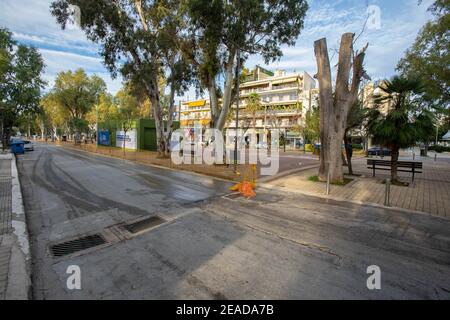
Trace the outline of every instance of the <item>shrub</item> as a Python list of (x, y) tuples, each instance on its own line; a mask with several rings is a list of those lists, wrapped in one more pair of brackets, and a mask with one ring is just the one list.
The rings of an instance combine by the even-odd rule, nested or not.
[(433, 145), (435, 146), (430, 146), (428, 149), (428, 150), (437, 152), (438, 153), (446, 152), (450, 152), (450, 147), (443, 146), (437, 145)]
[(352, 144), (353, 151), (354, 150), (359, 150), (363, 149), (363, 146), (360, 144), (354, 144), (356, 143)]

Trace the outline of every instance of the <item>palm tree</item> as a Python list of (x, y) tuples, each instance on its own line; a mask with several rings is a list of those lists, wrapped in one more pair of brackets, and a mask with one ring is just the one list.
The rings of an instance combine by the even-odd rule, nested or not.
[[(394, 76), (390, 81), (386, 81), (379, 87), (382, 92), (374, 97), (374, 101), (377, 108), (370, 111), (368, 126), (368, 131), (373, 137), (374, 142), (387, 147), (391, 149), (391, 178), (394, 183), (398, 181), (397, 169), (399, 153), (400, 148), (406, 148), (414, 145), (423, 135), (423, 134), (433, 122), (429, 111), (424, 109), (414, 100), (415, 96), (420, 93), (422, 88), (420, 82), (399, 76)], [(388, 109), (383, 112), (379, 110), (382, 106)]]
[(261, 110), (262, 108), (260, 97), (257, 93), (251, 93), (247, 98), (247, 103), (245, 109), (245, 111), (251, 114), (253, 119), (253, 129), (256, 129), (256, 115), (257, 111)]

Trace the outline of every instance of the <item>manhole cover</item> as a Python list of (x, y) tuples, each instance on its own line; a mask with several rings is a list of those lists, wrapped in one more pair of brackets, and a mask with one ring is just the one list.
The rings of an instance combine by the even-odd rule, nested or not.
[(55, 257), (59, 257), (88, 249), (97, 246), (101, 245), (106, 243), (105, 239), (99, 234), (91, 235), (73, 240), (61, 243), (51, 246), (50, 250)]
[(161, 224), (165, 222), (166, 221), (162, 218), (158, 216), (153, 216), (148, 218), (132, 223), (122, 226), (131, 233), (138, 233), (145, 230), (152, 228)]

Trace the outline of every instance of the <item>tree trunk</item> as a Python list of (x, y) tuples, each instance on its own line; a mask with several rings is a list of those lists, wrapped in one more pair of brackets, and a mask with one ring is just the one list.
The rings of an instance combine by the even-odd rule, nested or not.
[(225, 79), (224, 92), (222, 100), (222, 106), (219, 117), (215, 123), (215, 128), (219, 130), (223, 130), (226, 120), (231, 104), (231, 97), (234, 77), (233, 79), (233, 73), (234, 59), (236, 54), (233, 49), (230, 53), (226, 67), (225, 74), (226, 74)]
[(157, 147), (158, 157), (162, 158), (165, 157), (167, 148), (165, 136), (164, 124), (162, 114), (158, 84), (158, 80), (156, 76), (153, 76), (150, 84), (146, 84), (146, 86), (151, 103), (155, 125), (157, 143)]
[(398, 181), (398, 170), (397, 172), (398, 167), (399, 149), (399, 147), (395, 145), (392, 145), (391, 148), (391, 178), (392, 182), (394, 182)]
[(209, 82), (208, 89), (210, 102), (211, 116), (211, 120), (210, 127), (213, 128), (215, 127), (215, 123), (218, 118), (218, 99), (216, 89), (216, 83), (214, 78), (212, 78)]
[(125, 159), (126, 157), (126, 136), (127, 130), (124, 129), (123, 132), (124, 130), (123, 141), (123, 155)]
[(346, 155), (347, 161), (348, 171), (349, 175), (353, 175), (352, 164), (351, 158), (352, 158), (350, 151), (350, 149), (348, 146), (350, 142), (348, 138), (347, 134), (344, 134), (344, 142)]
[(164, 157), (169, 158), (170, 156), (170, 142), (173, 129), (173, 117), (175, 105), (174, 101), (175, 91), (172, 86), (170, 91), (169, 100), (170, 98), (169, 104), (168, 117), (167, 126), (165, 134), (165, 144), (166, 148), (165, 150)]
[[(356, 101), (359, 85), (364, 72), (363, 65), (366, 47), (359, 53), (353, 53), (353, 42), (354, 34), (350, 33), (342, 34), (339, 52), (338, 68), (336, 80), (336, 87), (334, 95), (332, 90), (331, 71), (326, 40), (322, 39), (315, 41), (314, 46), (318, 70), (316, 77), (318, 78), (319, 86), (320, 118), (320, 139), (321, 143), (319, 175), (319, 180), (326, 181), (328, 172), (332, 182), (343, 182), (343, 165), (342, 144), (347, 124), (348, 113), (352, 104)], [(349, 83), (351, 70), (353, 74), (351, 84)]]
[(319, 179), (322, 181), (326, 181), (327, 177), (330, 149), (328, 129), (329, 129), (329, 120), (330, 112), (332, 109), (332, 95), (331, 72), (328, 53), (327, 44), (325, 39), (322, 39), (315, 42), (315, 53), (317, 62), (318, 70), (316, 77), (318, 78), (319, 85), (320, 115), (320, 139), (321, 143), (320, 152), (320, 156)]

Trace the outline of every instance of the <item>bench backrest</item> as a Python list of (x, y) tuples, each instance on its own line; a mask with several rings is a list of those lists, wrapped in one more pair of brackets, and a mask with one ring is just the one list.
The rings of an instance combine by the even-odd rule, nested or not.
[[(398, 161), (396, 166), (403, 168), (415, 168), (422, 169), (423, 165), (423, 163), (422, 162), (408, 161)], [(391, 166), (391, 161), (389, 160), (367, 159), (367, 165), (384, 166)]]

